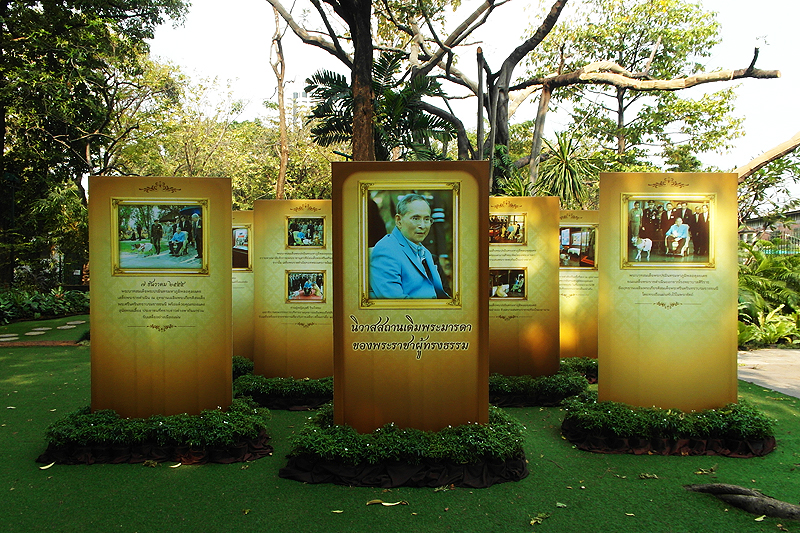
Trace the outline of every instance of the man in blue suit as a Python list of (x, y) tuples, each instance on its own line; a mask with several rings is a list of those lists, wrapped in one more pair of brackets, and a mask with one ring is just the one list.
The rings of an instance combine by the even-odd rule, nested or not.
[(410, 194), (405, 196), (398, 202), (395, 217), (396, 226), (391, 233), (383, 237), (373, 248), (370, 260), (370, 298), (385, 299), (426, 298), (451, 298), (444, 290), (440, 276), (431, 254), (422, 244), (429, 232), (432, 224), (431, 209), (426, 199), (420, 194)]

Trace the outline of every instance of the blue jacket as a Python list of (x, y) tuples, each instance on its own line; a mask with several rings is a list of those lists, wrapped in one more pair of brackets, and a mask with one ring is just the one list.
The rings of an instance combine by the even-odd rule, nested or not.
[(370, 260), (370, 298), (387, 299), (422, 298), (449, 298), (443, 288), (441, 279), (431, 253), (423, 247), (424, 255), (431, 274), (429, 278), (416, 252), (397, 227), (391, 233), (385, 236), (373, 247)]

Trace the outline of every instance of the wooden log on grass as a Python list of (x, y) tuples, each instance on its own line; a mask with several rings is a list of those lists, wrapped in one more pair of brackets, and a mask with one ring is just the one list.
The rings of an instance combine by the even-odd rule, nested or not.
[(759, 491), (736, 485), (724, 484), (694, 484), (683, 486), (686, 490), (711, 494), (723, 501), (751, 513), (758, 515), (764, 515), (775, 518), (800, 520), (800, 505), (796, 505), (773, 498), (764, 494)]

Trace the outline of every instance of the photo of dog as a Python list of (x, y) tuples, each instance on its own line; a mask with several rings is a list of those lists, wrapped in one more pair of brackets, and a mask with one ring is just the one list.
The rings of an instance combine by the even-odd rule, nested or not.
[(155, 250), (153, 244), (148, 242), (149, 243), (137, 243), (131, 244), (131, 250), (133, 253), (137, 253), (141, 254), (145, 256), (153, 255)]
[(635, 258), (635, 260), (641, 260), (642, 254), (644, 251), (648, 262), (650, 259), (650, 252), (651, 252), (653, 243), (651, 239), (647, 238), (636, 237), (632, 241), (637, 251)]

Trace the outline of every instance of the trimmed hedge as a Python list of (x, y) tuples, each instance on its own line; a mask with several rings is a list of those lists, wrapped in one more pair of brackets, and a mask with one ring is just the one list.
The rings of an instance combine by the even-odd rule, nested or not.
[(488, 424), (470, 424), (445, 428), (437, 432), (429, 432), (411, 428), (399, 428), (392, 422), (368, 434), (359, 434), (352, 427), (333, 424), (333, 404), (325, 404), (309, 421), (294, 439), (289, 457), (312, 455), (329, 461), (333, 460), (352, 465), (362, 463), (375, 464), (387, 461), (401, 461), (411, 464), (418, 464), (424, 459), (449, 460), (455, 463), (480, 463), (488, 459), (509, 460), (524, 456), (524, 427), (515, 419), (498, 408), (490, 407)]
[(565, 400), (562, 405), (566, 411), (564, 422), (577, 425), (586, 430), (604, 433), (620, 438), (662, 438), (675, 439), (689, 438), (750, 440), (770, 438), (773, 434), (772, 421), (755, 407), (743, 400), (738, 403), (729, 404), (721, 408), (688, 412), (672, 409), (634, 407), (626, 404), (614, 402), (598, 402), (596, 392), (587, 392), (578, 396)]

